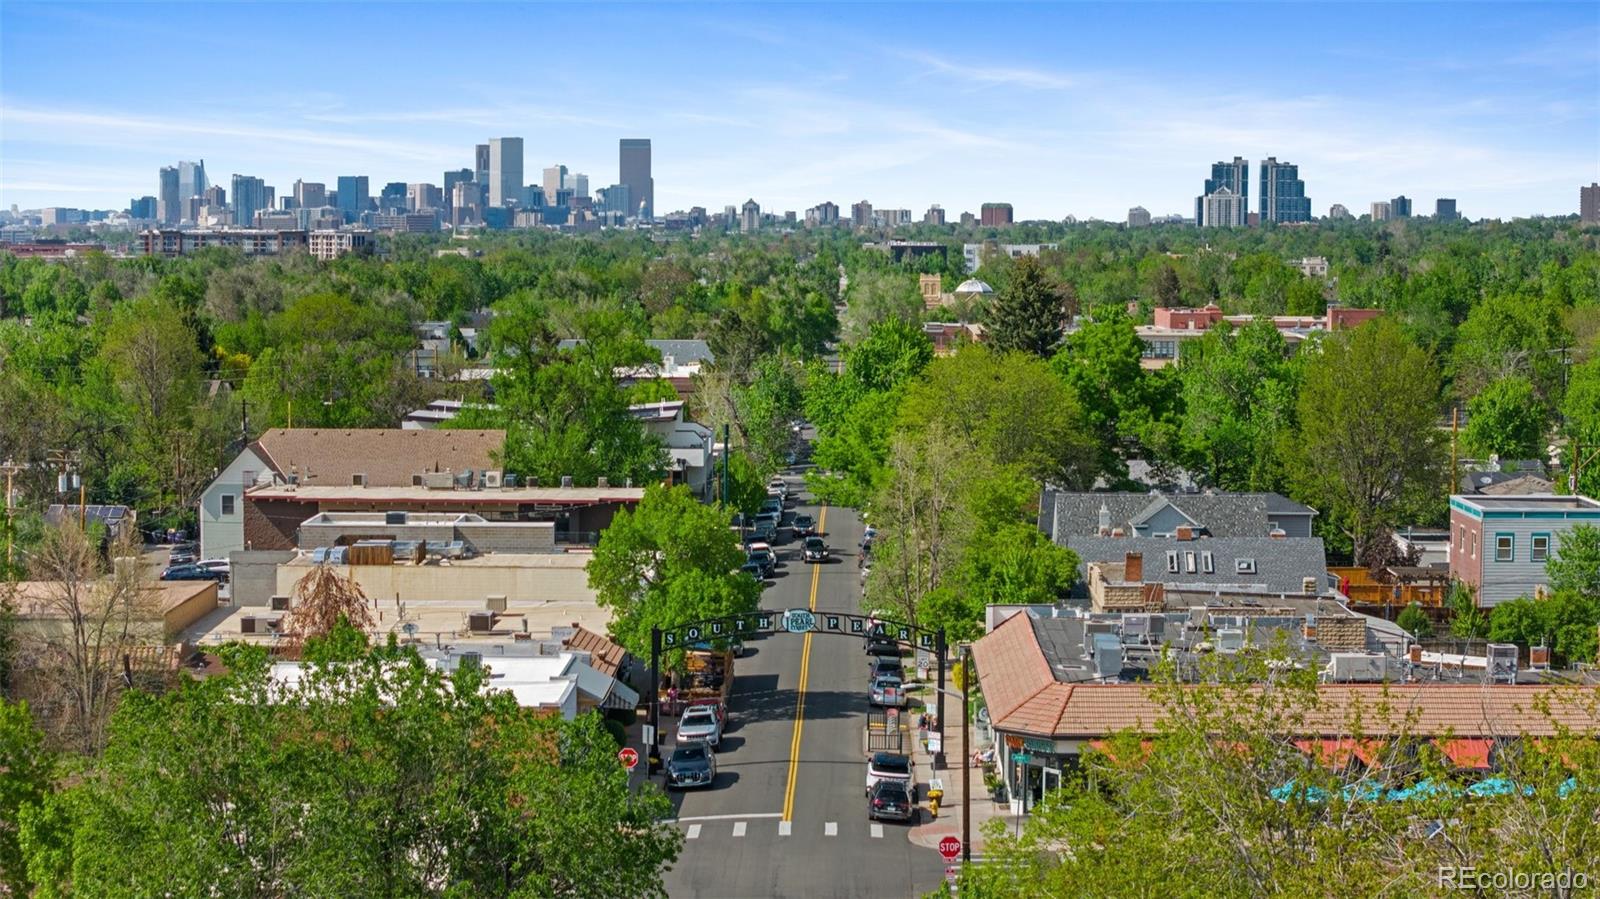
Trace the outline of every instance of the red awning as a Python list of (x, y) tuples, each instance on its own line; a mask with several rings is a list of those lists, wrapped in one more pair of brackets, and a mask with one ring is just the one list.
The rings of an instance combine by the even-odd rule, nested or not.
[(1335, 769), (1345, 768), (1349, 765), (1352, 756), (1358, 759), (1369, 768), (1378, 767), (1381, 753), (1384, 747), (1384, 742), (1377, 740), (1360, 741), (1350, 738), (1338, 739), (1304, 739), (1295, 741), (1294, 745), (1299, 749), (1314, 757), (1319, 764)]
[(1493, 744), (1491, 740), (1483, 739), (1443, 739), (1433, 741), (1444, 756), (1454, 767), (1464, 769), (1485, 770), (1490, 768), (1490, 756)]

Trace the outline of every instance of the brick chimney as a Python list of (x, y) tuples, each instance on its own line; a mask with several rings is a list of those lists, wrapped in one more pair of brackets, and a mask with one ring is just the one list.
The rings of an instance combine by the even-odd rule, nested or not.
[(1185, 525), (1180, 525), (1175, 530), (1175, 536), (1178, 541), (1189, 541), (1194, 539), (1194, 535), (1192, 527)]
[(1134, 552), (1128, 552), (1125, 557), (1124, 580), (1130, 583), (1143, 583), (1142, 553)]

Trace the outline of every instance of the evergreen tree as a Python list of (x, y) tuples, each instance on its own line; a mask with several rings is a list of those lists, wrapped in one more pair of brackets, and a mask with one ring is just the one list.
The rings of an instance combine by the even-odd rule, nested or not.
[(988, 314), (989, 342), (999, 351), (1019, 351), (1048, 358), (1063, 335), (1066, 303), (1064, 294), (1059, 286), (1053, 283), (1036, 257), (1022, 256), (1013, 264), (1008, 280), (993, 302)]

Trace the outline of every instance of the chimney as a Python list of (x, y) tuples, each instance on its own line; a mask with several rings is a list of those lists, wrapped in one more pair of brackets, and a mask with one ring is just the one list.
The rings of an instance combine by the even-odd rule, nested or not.
[(1181, 525), (1176, 528), (1175, 533), (1176, 539), (1180, 541), (1189, 541), (1194, 539), (1193, 529), (1189, 526), (1185, 525)]
[(1418, 665), (1422, 664), (1422, 654), (1423, 650), (1421, 644), (1413, 643), (1408, 648), (1409, 661), (1414, 665)]
[(1128, 552), (1125, 556), (1124, 581), (1131, 583), (1142, 583), (1143, 579), (1142, 562), (1142, 553), (1136, 552)]

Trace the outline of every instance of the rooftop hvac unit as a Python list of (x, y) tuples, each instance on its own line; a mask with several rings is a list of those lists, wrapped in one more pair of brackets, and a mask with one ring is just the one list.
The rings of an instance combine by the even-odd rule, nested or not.
[(257, 619), (250, 615), (240, 616), (240, 634), (255, 634), (257, 631)]
[(450, 472), (427, 472), (422, 475), (423, 486), (428, 489), (452, 489), (454, 485), (454, 475)]
[(482, 486), (489, 489), (498, 489), (502, 487), (502, 472), (498, 470), (486, 470), (483, 475)]
[(1487, 647), (1486, 677), (1491, 681), (1511, 683), (1515, 681), (1518, 669), (1518, 649), (1515, 644), (1499, 643), (1490, 643)]
[(1216, 631), (1215, 637), (1217, 650), (1224, 653), (1238, 653), (1244, 648), (1244, 631), (1239, 628), (1222, 628)]
[(563, 489), (572, 489), (573, 485), (573, 477), (569, 475), (563, 475), (560, 479), (560, 487)]
[(1318, 585), (1316, 577), (1305, 577), (1302, 582), (1303, 588), (1303, 593), (1310, 595), (1314, 595), (1318, 593)]
[(1096, 635), (1116, 635), (1119, 625), (1116, 621), (1100, 621), (1090, 620), (1085, 623), (1082, 649), (1084, 659), (1092, 658), (1093, 654), (1094, 640)]
[(1380, 682), (1385, 679), (1387, 667), (1385, 655), (1379, 653), (1332, 653), (1325, 673), (1328, 680), (1334, 682)]
[(468, 651), (460, 654), (457, 666), (459, 668), (482, 668), (482, 653), (475, 651)]
[(291, 603), (291, 598), (286, 595), (275, 595), (270, 598), (270, 609), (274, 611), (289, 611)]
[(1124, 616), (1122, 624), (1122, 634), (1125, 640), (1132, 642), (1143, 642), (1151, 635), (1150, 616), (1146, 614), (1129, 614)]
[(1093, 668), (1096, 678), (1101, 680), (1116, 678), (1121, 672), (1123, 659), (1121, 642), (1115, 634), (1100, 633), (1094, 635), (1092, 656)]

